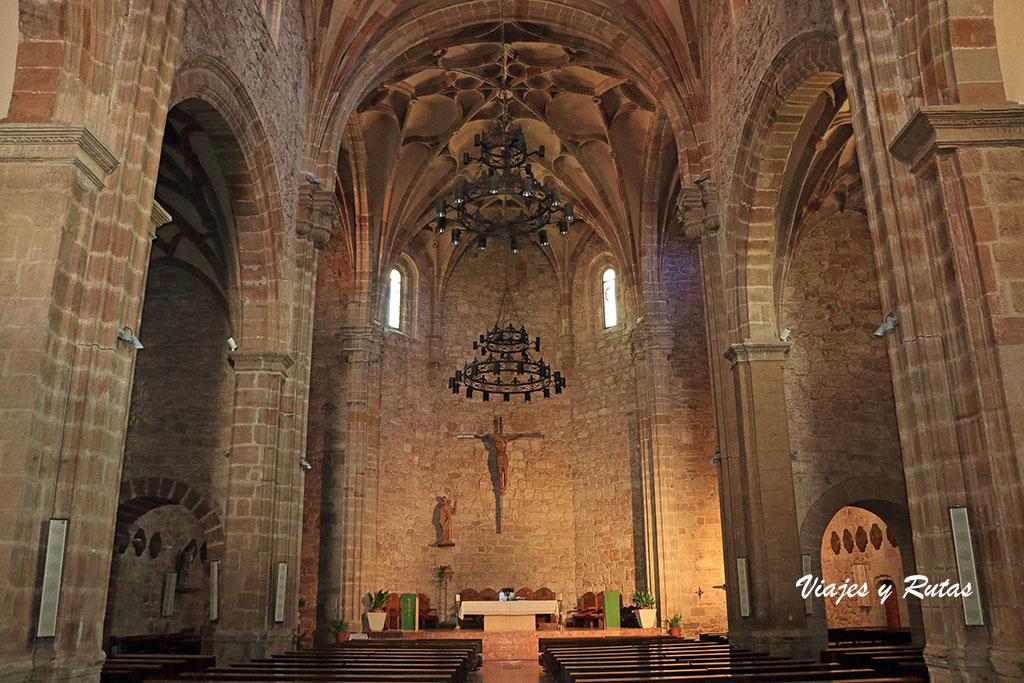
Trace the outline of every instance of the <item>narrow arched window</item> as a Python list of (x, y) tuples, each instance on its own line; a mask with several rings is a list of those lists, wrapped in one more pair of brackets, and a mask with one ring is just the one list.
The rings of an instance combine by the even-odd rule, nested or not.
[(401, 324), (402, 276), (398, 269), (392, 269), (390, 273), (390, 280), (388, 304), (388, 316), (387, 321), (388, 327), (395, 329), (399, 329)]
[(604, 328), (610, 328), (617, 324), (616, 276), (614, 270), (609, 268), (605, 270), (602, 276), (603, 290), (604, 314)]

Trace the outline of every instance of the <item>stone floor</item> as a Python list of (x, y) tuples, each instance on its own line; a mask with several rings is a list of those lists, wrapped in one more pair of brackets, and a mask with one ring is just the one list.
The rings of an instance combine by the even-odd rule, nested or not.
[(535, 661), (486, 661), (469, 680), (473, 683), (550, 683), (554, 680), (545, 674), (541, 666)]

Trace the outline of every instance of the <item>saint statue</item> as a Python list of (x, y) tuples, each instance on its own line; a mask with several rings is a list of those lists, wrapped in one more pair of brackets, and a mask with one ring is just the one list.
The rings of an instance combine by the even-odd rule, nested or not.
[(440, 527), (441, 535), (440, 541), (438, 545), (445, 546), (455, 545), (452, 539), (452, 517), (456, 512), (457, 502), (450, 502), (448, 496), (442, 496), (438, 510), (438, 522)]

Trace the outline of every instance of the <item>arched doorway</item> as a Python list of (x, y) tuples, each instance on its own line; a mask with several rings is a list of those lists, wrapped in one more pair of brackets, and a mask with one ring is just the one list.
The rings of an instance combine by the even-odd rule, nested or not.
[[(148, 270), (142, 319), (138, 335), (144, 346), (137, 355), (122, 470), (122, 496), (104, 631), (107, 643), (175, 634), (190, 642), (211, 633), (208, 601), (209, 545), (223, 540), (219, 520), (223, 512), (218, 503), (226, 500), (234, 395), (234, 377), (227, 356), (240, 314), (232, 311), (238, 279), (236, 223), (228, 163), (223, 163), (223, 121), (204, 104), (191, 100), (173, 108), (167, 116), (155, 200), (171, 219), (155, 231)], [(178, 576), (172, 608), (164, 607), (164, 583), (171, 572)], [(219, 539), (208, 537), (214, 527)], [(133, 542), (146, 547), (138, 553)]]
[[(821, 540), (821, 576), (823, 583), (841, 585), (845, 582), (867, 584), (868, 596), (838, 600), (824, 599), (826, 621), (829, 629), (854, 628), (898, 629), (909, 622), (908, 607), (897, 587), (902, 587), (904, 578), (903, 559), (896, 534), (879, 516), (861, 507), (845, 506), (834, 515), (826, 528)], [(894, 589), (883, 602), (878, 588), (887, 585)]]

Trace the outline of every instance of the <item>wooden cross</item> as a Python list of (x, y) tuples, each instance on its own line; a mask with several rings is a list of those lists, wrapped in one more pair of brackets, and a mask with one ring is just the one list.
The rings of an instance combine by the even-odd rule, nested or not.
[(473, 438), (480, 439), (484, 444), (489, 454), (493, 454), (495, 458), (498, 477), (498, 487), (496, 505), (497, 533), (500, 533), (500, 498), (506, 493), (508, 484), (508, 463), (507, 446), (508, 442), (523, 438), (544, 438), (543, 434), (535, 432), (503, 434), (502, 418), (495, 416), (493, 429), (491, 433), (478, 432), (471, 434), (451, 434), (451, 438), (464, 439)]

